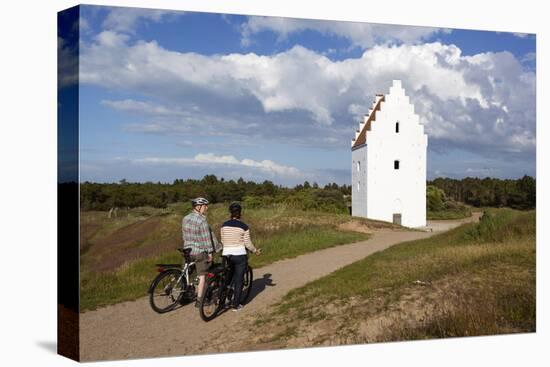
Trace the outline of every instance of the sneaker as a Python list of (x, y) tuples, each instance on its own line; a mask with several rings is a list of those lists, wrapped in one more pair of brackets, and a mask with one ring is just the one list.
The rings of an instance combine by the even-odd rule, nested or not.
[(196, 297), (195, 306), (197, 308), (199, 308), (200, 307), (201, 299), (197, 298)]
[(232, 310), (233, 312), (237, 312), (243, 309), (243, 307), (240, 303), (238, 306), (232, 306)]

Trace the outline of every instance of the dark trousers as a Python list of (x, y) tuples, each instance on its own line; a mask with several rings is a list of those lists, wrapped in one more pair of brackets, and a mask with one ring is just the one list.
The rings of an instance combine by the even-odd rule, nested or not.
[(234, 256), (228, 256), (228, 260), (229, 260), (232, 267), (232, 271), (231, 284), (233, 285), (234, 291), (232, 306), (237, 307), (240, 303), (241, 296), (243, 287), (244, 275), (248, 266), (247, 255), (240, 255)]

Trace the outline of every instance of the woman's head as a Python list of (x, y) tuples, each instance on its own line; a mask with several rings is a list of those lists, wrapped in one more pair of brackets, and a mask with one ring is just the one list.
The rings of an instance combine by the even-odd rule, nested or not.
[(229, 210), (231, 217), (231, 218), (235, 218), (239, 219), (241, 216), (242, 208), (240, 204), (236, 202), (233, 203), (229, 205)]

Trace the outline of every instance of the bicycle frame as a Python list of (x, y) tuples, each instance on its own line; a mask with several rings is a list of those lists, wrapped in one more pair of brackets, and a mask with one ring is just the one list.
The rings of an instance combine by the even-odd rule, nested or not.
[(188, 287), (195, 282), (191, 283), (190, 274), (190, 270), (193, 265), (195, 265), (195, 262), (193, 261), (191, 262), (186, 262), (183, 267), (182, 272), (182, 274), (178, 280), (178, 284), (181, 280), (181, 278), (185, 276), (185, 278), (187, 286)]
[[(191, 267), (195, 265), (195, 261), (191, 261), (189, 262), (185, 262), (182, 268), (181, 269), (182, 271), (181, 275), (177, 280), (176, 284), (180, 283), (183, 277), (185, 277), (187, 287), (189, 287), (192, 283), (194, 286), (196, 282), (191, 283), (190, 275), (190, 271)], [(181, 266), (178, 264), (157, 264), (157, 271), (160, 273), (170, 269), (179, 269)], [(152, 289), (150, 287), (149, 292), (152, 292)], [(198, 280), (198, 278), (194, 280)], [(153, 285), (152, 283), (151, 286)]]

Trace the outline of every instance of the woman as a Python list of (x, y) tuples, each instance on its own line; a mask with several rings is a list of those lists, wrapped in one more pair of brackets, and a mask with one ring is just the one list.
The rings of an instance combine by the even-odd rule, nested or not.
[(240, 301), (242, 291), (244, 275), (248, 266), (247, 255), (247, 249), (257, 255), (261, 255), (261, 251), (254, 246), (250, 238), (250, 231), (248, 225), (240, 220), (241, 216), (242, 208), (239, 203), (232, 203), (229, 207), (230, 217), (231, 219), (223, 223), (221, 230), (221, 240), (223, 247), (222, 255), (230, 262), (233, 268), (233, 273), (231, 282), (234, 286), (234, 294), (233, 301), (231, 306), (234, 312), (242, 308)]

